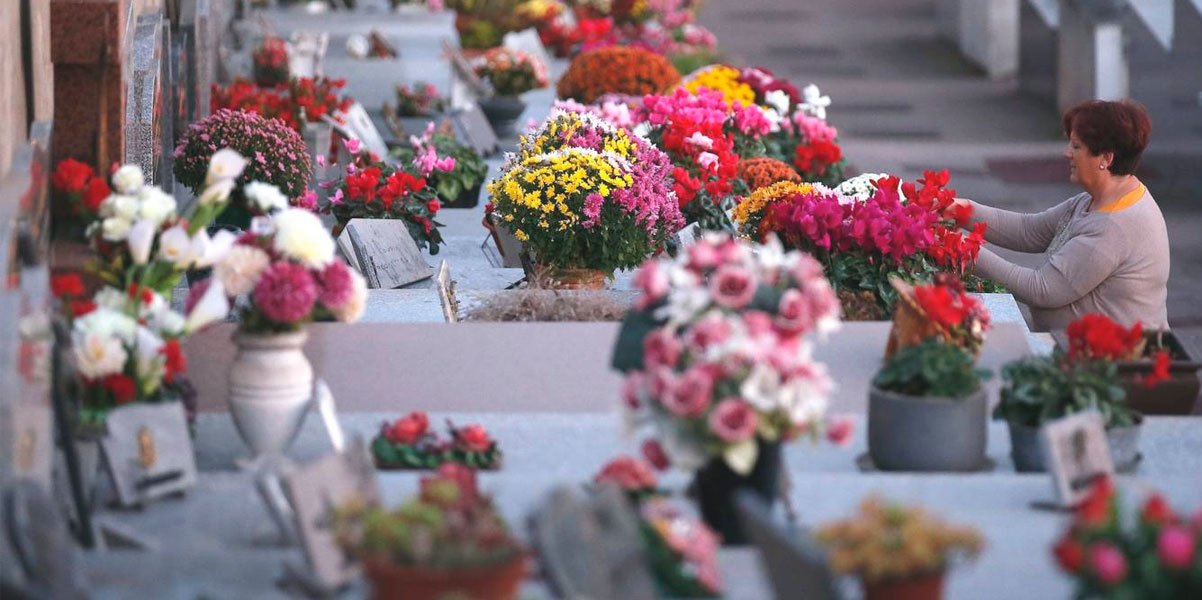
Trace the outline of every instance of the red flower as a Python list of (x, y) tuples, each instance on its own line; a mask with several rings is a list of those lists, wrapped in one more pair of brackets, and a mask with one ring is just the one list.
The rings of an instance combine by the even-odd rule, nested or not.
[(658, 486), (657, 478), (647, 462), (628, 456), (621, 456), (605, 464), (593, 479), (595, 483), (611, 482), (617, 485), (622, 489), (628, 491), (636, 491), (653, 489)]
[(108, 184), (105, 179), (97, 177), (92, 179), (88, 184), (82, 198), (84, 207), (92, 213), (96, 213), (103, 201), (111, 195), (111, 191)]
[(1128, 570), (1126, 558), (1120, 550), (1110, 543), (1100, 542), (1091, 545), (1089, 556), (1093, 570), (1099, 581), (1106, 585), (1117, 585), (1126, 577)]
[(65, 274), (52, 276), (51, 285), (52, 294), (58, 298), (80, 296), (84, 294), (84, 288), (82, 280), (77, 273), (69, 273)]
[(649, 439), (642, 444), (641, 450), (644, 457), (652, 466), (658, 470), (665, 470), (670, 466), (670, 462), (662, 446), (657, 440)]
[(427, 414), (421, 411), (415, 411), (397, 420), (391, 427), (387, 427), (384, 433), (387, 440), (395, 444), (413, 445), (427, 434), (429, 422)]
[(169, 384), (174, 382), (176, 377), (184, 373), (186, 368), (186, 361), (182, 351), (180, 343), (178, 339), (168, 339), (159, 351), (166, 357), (164, 381)]
[(797, 146), (795, 150), (794, 164), (801, 172), (821, 175), (825, 174), (829, 167), (842, 159), (841, 148), (836, 144), (829, 141), (816, 141), (809, 144)]
[(1065, 571), (1072, 574), (1078, 573), (1083, 568), (1085, 560), (1085, 550), (1079, 542), (1071, 537), (1067, 536), (1059, 541), (1053, 548), (1053, 553), (1060, 567)]
[(103, 387), (112, 394), (115, 402), (120, 405), (128, 403), (132, 401), (136, 398), (136, 385), (134, 381), (131, 377), (121, 374), (107, 376), (102, 383)]
[(70, 311), (73, 317), (79, 317), (92, 312), (98, 307), (92, 300), (71, 300), (69, 305)]
[(83, 191), (95, 174), (91, 166), (78, 160), (68, 158), (59, 162), (52, 176), (52, 184), (55, 189), (67, 193), (78, 193)]
[(1152, 371), (1144, 381), (1144, 385), (1148, 387), (1153, 387), (1159, 383), (1170, 379), (1171, 357), (1167, 351), (1161, 350), (1155, 353), (1154, 358), (1154, 362)]
[(1176, 521), (1172, 511), (1164, 497), (1158, 493), (1153, 493), (1147, 500), (1141, 512), (1141, 518), (1145, 523), (1153, 525), (1164, 525)]
[(1110, 479), (1104, 477), (1099, 479), (1089, 494), (1077, 508), (1077, 523), (1087, 528), (1092, 528), (1100, 526), (1110, 521), (1111, 517), (1114, 492)]
[(1129, 330), (1123, 327), (1104, 315), (1098, 314), (1087, 314), (1069, 324), (1066, 330), (1069, 341), (1069, 358), (1074, 359), (1086, 359), (1119, 360), (1132, 357), (1143, 338), (1142, 325), (1138, 322)]
[(850, 443), (854, 432), (854, 420), (850, 417), (846, 417), (832, 420), (828, 422), (827, 431), (826, 430), (828, 440), (839, 446), (845, 446)]
[(438, 199), (435, 198), (428, 201), (426, 205), (428, 212), (432, 215), (436, 213), (441, 209), (441, 205)]
[(469, 451), (476, 452), (481, 452), (488, 451), (493, 445), (493, 441), (485, 428), (478, 424), (472, 424), (454, 431), (454, 436), (459, 443)]

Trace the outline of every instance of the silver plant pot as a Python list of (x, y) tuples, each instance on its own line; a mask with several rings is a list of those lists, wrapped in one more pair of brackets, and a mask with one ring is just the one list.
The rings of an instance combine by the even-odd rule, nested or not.
[(987, 419), (988, 405), (984, 388), (965, 398), (934, 398), (902, 395), (881, 390), (873, 386), (869, 393), (868, 430), (869, 453), (877, 469), (889, 471), (974, 471), (982, 469), (986, 464)]

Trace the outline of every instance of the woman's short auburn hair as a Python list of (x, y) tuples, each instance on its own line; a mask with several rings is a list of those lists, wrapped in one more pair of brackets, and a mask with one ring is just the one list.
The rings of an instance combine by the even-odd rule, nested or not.
[(1144, 107), (1133, 100), (1112, 101), (1092, 100), (1073, 106), (1063, 115), (1063, 127), (1066, 138), (1074, 133), (1094, 155), (1110, 152), (1115, 156), (1108, 169), (1113, 175), (1131, 175), (1139, 165), (1141, 156), (1148, 143), (1151, 130), (1151, 121)]

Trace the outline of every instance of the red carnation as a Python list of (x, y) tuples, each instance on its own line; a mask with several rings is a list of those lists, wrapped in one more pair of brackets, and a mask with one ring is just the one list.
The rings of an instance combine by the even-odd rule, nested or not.
[(90, 180), (95, 174), (91, 166), (78, 160), (68, 158), (58, 163), (52, 178), (52, 183), (55, 189), (67, 193), (78, 193), (83, 191)]
[(68, 273), (52, 277), (51, 284), (52, 294), (58, 298), (80, 296), (84, 294), (84, 288), (82, 280), (77, 273)]

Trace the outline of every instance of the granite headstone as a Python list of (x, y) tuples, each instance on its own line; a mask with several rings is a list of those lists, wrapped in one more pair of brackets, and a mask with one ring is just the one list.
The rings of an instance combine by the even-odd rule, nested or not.
[(369, 289), (392, 289), (430, 278), (433, 273), (410, 234), (405, 221), (396, 219), (351, 219), (337, 239), (340, 250), (350, 264), (364, 276)]

